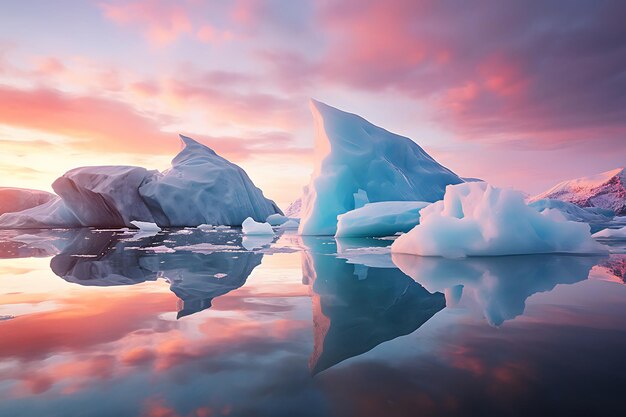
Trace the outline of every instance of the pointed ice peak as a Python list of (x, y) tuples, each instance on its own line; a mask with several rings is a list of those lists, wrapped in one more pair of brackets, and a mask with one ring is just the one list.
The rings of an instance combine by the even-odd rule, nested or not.
[(442, 199), (446, 185), (463, 182), (456, 174), (439, 164), (411, 139), (388, 131), (355, 114), (342, 111), (311, 98), (310, 106), (315, 124), (315, 153), (316, 165), (311, 182), (302, 202), (302, 219), (300, 233), (311, 235), (332, 235), (336, 232), (337, 216), (354, 209), (362, 202), (361, 196), (367, 196), (367, 202), (394, 201), (424, 201), (431, 202)]
[(191, 160), (206, 159), (215, 159), (213, 158), (225, 159), (218, 155), (214, 150), (187, 136), (179, 134), (181, 140), (182, 148), (180, 152), (172, 159), (171, 163), (173, 167), (177, 166), (183, 163), (186, 163)]
[(183, 151), (192, 151), (194, 152), (199, 151), (204, 152), (208, 151), (213, 154), (216, 154), (214, 150), (203, 144), (185, 135), (179, 134), (183, 147)]

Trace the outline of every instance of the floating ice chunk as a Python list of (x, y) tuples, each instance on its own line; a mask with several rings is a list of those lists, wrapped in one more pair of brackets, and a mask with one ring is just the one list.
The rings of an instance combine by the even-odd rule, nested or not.
[(205, 224), (200, 224), (202, 225), (198, 225), (197, 228), (198, 229), (203, 231), (212, 230), (214, 226), (213, 225)]
[(412, 140), (392, 133), (374, 125), (359, 116), (344, 112), (313, 100), (310, 105), (316, 128), (316, 167), (302, 200), (300, 235), (334, 235), (337, 227), (337, 216), (355, 209), (355, 194), (358, 194), (356, 204), (363, 202), (362, 197), (366, 194), (368, 202), (394, 201), (419, 201), (434, 202), (444, 197), (445, 185), (463, 183), (462, 179), (448, 169), (439, 164)]
[(434, 203), (420, 211), (420, 224), (409, 232), (399, 237), (392, 245), (392, 252), (428, 256), (458, 257), (473, 256), (491, 256), (540, 253), (606, 253), (606, 248), (591, 239), (589, 225), (565, 220), (551, 218), (538, 212), (524, 203), (522, 193), (513, 190), (495, 188), (483, 182), (461, 184), (447, 187), (444, 200)]
[(567, 220), (590, 223), (604, 223), (609, 221), (613, 218), (614, 214), (612, 210), (605, 209), (594, 207), (580, 207), (572, 203), (565, 201), (550, 199), (540, 199), (529, 204), (529, 206), (534, 208), (540, 212), (544, 212), (546, 210), (558, 210), (564, 215)]
[(291, 219), (279, 226), (279, 229), (298, 229), (300, 223), (295, 220)]
[(248, 217), (242, 224), (242, 231), (244, 235), (274, 235), (274, 231), (269, 223), (262, 223), (254, 221), (252, 218)]
[(232, 227), (225, 225), (218, 225), (214, 227), (216, 228), (214, 229), (220, 230), (229, 229)]
[(223, 245), (207, 243), (200, 243), (196, 244), (181, 246), (177, 246), (176, 249), (182, 251), (190, 251), (190, 252), (206, 254), (217, 252), (226, 251), (231, 251), (240, 249), (240, 246), (230, 245)]
[(626, 226), (616, 229), (609, 229), (611, 228), (604, 229), (592, 235), (593, 238), (602, 239), (626, 239)]
[(150, 222), (148, 222), (138, 221), (135, 220), (130, 222), (131, 224), (139, 229), (143, 232), (158, 232), (162, 230), (157, 224)]
[(419, 211), (431, 203), (423, 202), (401, 201), (390, 201), (386, 202), (370, 203), (362, 207), (338, 216), (338, 220), (336, 237), (370, 237), (391, 236), (398, 232), (407, 232), (417, 225), (420, 217)]
[(279, 226), (283, 224), (289, 220), (289, 218), (283, 215), (276, 213), (267, 217), (266, 222), (268, 223), (272, 226)]
[(147, 251), (151, 251), (157, 253), (175, 253), (176, 251), (175, 249), (167, 247), (163, 245), (159, 245), (161, 246), (147, 247), (139, 248), (139, 250)]

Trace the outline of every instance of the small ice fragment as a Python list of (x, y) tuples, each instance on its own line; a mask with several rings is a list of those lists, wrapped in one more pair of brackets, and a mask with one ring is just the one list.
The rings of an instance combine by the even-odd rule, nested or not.
[(260, 223), (253, 220), (253, 219), (249, 217), (244, 220), (242, 224), (242, 230), (243, 234), (248, 235), (274, 235), (274, 231), (269, 223)]
[(145, 232), (154, 231), (158, 231), (156, 232), (163, 230), (155, 223), (149, 222), (137, 221), (135, 220), (130, 223), (142, 231), (147, 231)]

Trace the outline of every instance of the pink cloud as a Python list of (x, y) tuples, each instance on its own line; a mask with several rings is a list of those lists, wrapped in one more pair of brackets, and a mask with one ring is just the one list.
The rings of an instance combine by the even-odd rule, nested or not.
[[(11, 103), (0, 114), (0, 123), (23, 128), (33, 129), (66, 136), (77, 140), (71, 145), (75, 149), (104, 152), (146, 153), (147, 149), (152, 154), (175, 154), (180, 148), (176, 133), (164, 132), (161, 128), (172, 119), (165, 115), (148, 115), (140, 113), (131, 105), (121, 101), (91, 96), (73, 95), (50, 89), (25, 90), (0, 86), (0, 102)], [(232, 97), (217, 90), (197, 90), (181, 84), (173, 91), (179, 98), (187, 100), (199, 100), (210, 108), (223, 113), (234, 120), (249, 117), (250, 121), (273, 123), (292, 117), (286, 104), (267, 95)], [(225, 157), (240, 160), (255, 154), (307, 154), (310, 150), (293, 147), (291, 135), (279, 132), (258, 134), (247, 137), (192, 135)], [(156, 95), (158, 87), (148, 84), (134, 87)]]
[(118, 24), (131, 27), (137, 27), (144, 32), (146, 39), (155, 46), (166, 46), (176, 41), (179, 37), (192, 32), (192, 23), (186, 8), (175, 2), (160, 0), (140, 0), (131, 2), (102, 3), (101, 7), (105, 17)]

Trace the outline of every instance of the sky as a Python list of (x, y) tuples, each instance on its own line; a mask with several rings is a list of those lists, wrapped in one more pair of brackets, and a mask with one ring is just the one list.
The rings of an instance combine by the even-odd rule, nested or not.
[(533, 195), (563, 180), (626, 166), (626, 3), (619, 1), (518, 1), (478, 0), (470, 6), (461, 1), (389, 0), (293, 0), (174, 1), (160, 0), (41, 1), (25, 0), (3, 4), (0, 27), (0, 185), (46, 189), (62, 173), (76, 166), (129, 164), (164, 170), (180, 148), (178, 132), (193, 137), (245, 169), (258, 187), (283, 208), (300, 195), (312, 172), (314, 132), (308, 104), (309, 97), (362, 116), (378, 126), (413, 139), (437, 160), (461, 176), (482, 178), (495, 185), (513, 187)]

